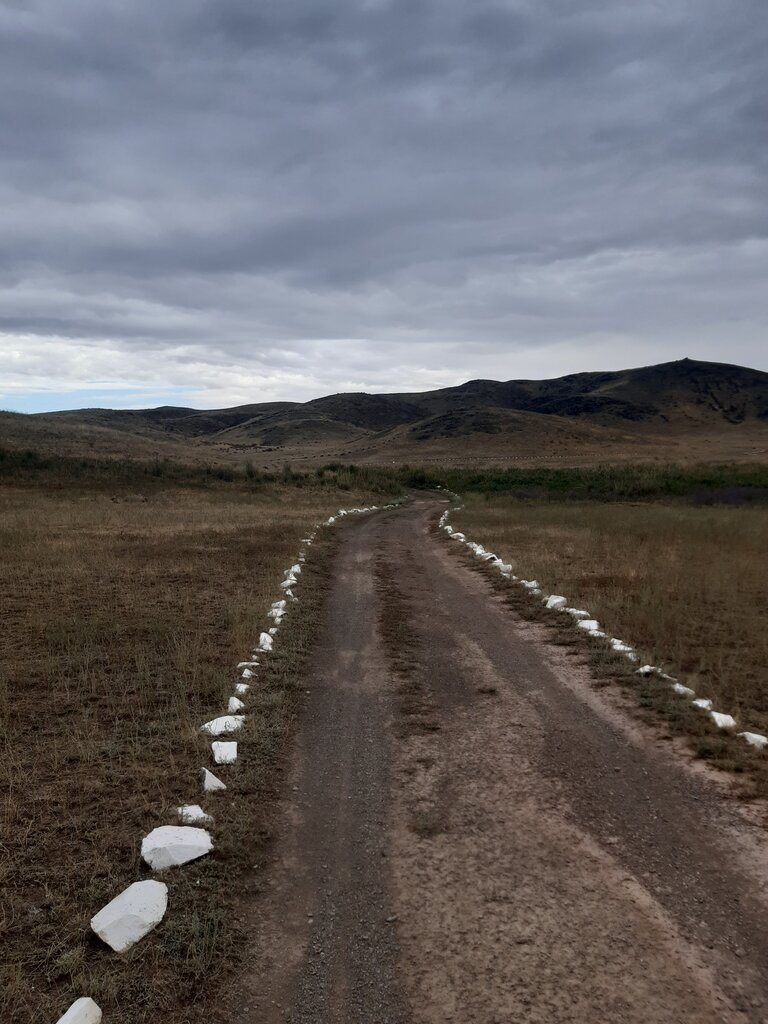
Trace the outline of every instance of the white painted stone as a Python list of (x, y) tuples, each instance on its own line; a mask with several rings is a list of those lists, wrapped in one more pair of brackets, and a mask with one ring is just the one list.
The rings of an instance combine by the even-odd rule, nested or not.
[(241, 678), (246, 679), (251, 679), (255, 677), (255, 673), (249, 668), (244, 668), (241, 674)]
[(277, 633), (278, 631), (277, 626), (272, 626), (274, 627), (269, 628), (268, 632), (270, 636), (274, 637)]
[(567, 599), (562, 596), (553, 594), (549, 596), (546, 602), (546, 607), (551, 610), (557, 610), (564, 609), (567, 604)]
[(736, 727), (736, 720), (731, 715), (710, 710), (710, 716), (718, 727), (724, 729), (732, 728)]
[(209, 792), (222, 791), (227, 789), (227, 785), (206, 768), (201, 768), (202, 776), (202, 784), (204, 792)]
[(245, 704), (237, 697), (234, 696), (229, 698), (228, 707), (228, 711), (232, 714), (236, 714), (244, 710)]
[(135, 944), (157, 925), (162, 920), (167, 908), (168, 890), (164, 883), (152, 879), (133, 883), (92, 918), (90, 924), (93, 931), (116, 952), (121, 952)]
[(582, 619), (577, 623), (577, 627), (585, 631), (590, 632), (593, 630), (599, 630), (599, 621), (592, 619)]
[(285, 591), (289, 590), (291, 588), (298, 583), (298, 582), (295, 576), (290, 576), (280, 583), (280, 588)]
[(300, 563), (296, 563), (290, 568), (289, 572), (296, 576), (300, 575), (302, 571), (302, 567)]
[(674, 692), (680, 696), (695, 698), (695, 691), (690, 688), (683, 685), (676, 681), (670, 685)]
[(590, 619), (590, 613), (586, 611), (579, 609), (569, 607), (565, 610), (573, 617), (577, 619)]
[(235, 687), (235, 691), (239, 696), (243, 696), (247, 694), (250, 689), (250, 685), (246, 683), (237, 683)]
[(737, 735), (744, 738), (747, 743), (759, 749), (765, 748), (768, 744), (768, 737), (750, 732), (741, 732)]
[(651, 665), (644, 665), (636, 670), (636, 674), (643, 676), (649, 676), (657, 671), (655, 667)]
[(712, 701), (707, 699), (702, 698), (698, 698), (692, 701), (693, 704), (701, 709), (709, 711), (712, 709)]
[(213, 736), (225, 735), (240, 730), (245, 720), (245, 715), (231, 715), (220, 716), (206, 723), (201, 727), (201, 731)]
[(213, 843), (209, 834), (205, 829), (187, 826), (161, 826), (154, 829), (142, 840), (141, 849), (142, 858), (153, 870), (162, 870), (182, 865), (207, 854), (213, 849)]
[(457, 541), (463, 542), (467, 539), (464, 534), (460, 532), (454, 532), (451, 538)]
[(214, 741), (211, 746), (214, 762), (218, 764), (230, 764), (235, 762), (237, 758), (237, 742), (231, 741)]
[(606, 633), (598, 628), (596, 629), (591, 629), (588, 631), (588, 635), (596, 639), (603, 639), (607, 637)]
[(238, 663), (237, 668), (242, 669), (248, 668), (249, 669), (259, 666), (259, 662), (256, 658), (255, 660), (246, 661)]
[(198, 805), (184, 805), (177, 808), (178, 815), (183, 824), (193, 825), (198, 824), (209, 824), (213, 823), (213, 818), (208, 814)]
[(263, 651), (271, 651), (273, 644), (273, 638), (266, 632), (262, 632), (260, 635), (259, 644), (259, 648)]
[(624, 642), (613, 637), (610, 642), (612, 648), (615, 652), (620, 653), (629, 654), (633, 653), (633, 648)]
[(73, 1003), (63, 1016), (58, 1019), (57, 1024), (99, 1024), (102, 1020), (102, 1012), (99, 1006), (89, 997), (81, 997)]

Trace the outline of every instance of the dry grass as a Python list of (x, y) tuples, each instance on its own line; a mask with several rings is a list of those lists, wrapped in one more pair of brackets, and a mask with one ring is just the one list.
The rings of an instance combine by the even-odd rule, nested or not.
[(210, 751), (197, 726), (224, 709), (236, 678), (234, 666), (252, 650), (284, 568), (292, 563), (309, 525), (339, 506), (366, 500), (368, 495), (278, 486), (257, 492), (159, 490), (148, 497), (81, 490), (9, 489), (0, 492), (0, 599), (3, 609), (3, 641), (0, 659), (0, 941), (0, 1019), (26, 1024), (55, 1020), (76, 995), (91, 994), (114, 1022), (188, 1021), (203, 1013), (202, 980), (226, 971), (235, 933), (226, 911), (239, 878), (261, 858), (267, 837), (262, 805), (274, 790), (273, 774), (295, 702), (294, 692), (316, 621), (324, 585), (323, 550), (331, 541), (317, 546), (302, 580), (301, 616), (286, 619), (279, 652), (272, 656), (251, 706), (251, 717), (231, 789), (214, 800), (216, 856), (169, 874), (170, 910), (165, 922), (152, 936), (121, 957), (110, 952), (88, 932), (89, 917), (130, 882), (147, 875), (139, 860), (140, 838), (158, 824), (173, 823), (175, 805), (201, 801), (197, 767), (210, 764)]
[(566, 595), (572, 604), (589, 610), (610, 633), (637, 647), (644, 660), (665, 666), (703, 696), (712, 698), (717, 709), (731, 713), (743, 727), (768, 734), (768, 639), (764, 619), (768, 593), (765, 554), (768, 549), (768, 510), (762, 508), (691, 507), (686, 505), (551, 502), (539, 504), (470, 496), (464, 509), (454, 515), (450, 522), (512, 563), (518, 576), (539, 579), (546, 591)]

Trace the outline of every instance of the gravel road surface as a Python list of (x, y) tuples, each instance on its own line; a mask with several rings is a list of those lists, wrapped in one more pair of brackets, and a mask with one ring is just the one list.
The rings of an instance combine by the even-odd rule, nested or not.
[(446, 504), (426, 498), (399, 510), (345, 522), (320, 645), (316, 651), (283, 803), (284, 811), (267, 890), (249, 906), (254, 944), (233, 1023), (386, 1024), (457, 1021), (463, 1024), (768, 1022), (768, 843), (702, 771), (697, 771), (592, 682), (583, 657), (553, 643), (546, 627), (521, 620), (445, 538), (430, 529)]

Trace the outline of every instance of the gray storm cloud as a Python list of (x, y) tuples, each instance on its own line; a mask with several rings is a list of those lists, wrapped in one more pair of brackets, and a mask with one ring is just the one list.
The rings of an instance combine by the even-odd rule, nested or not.
[(98, 379), (199, 388), (201, 403), (314, 394), (349, 386), (378, 389), (452, 383), (468, 376), (527, 376), (694, 356), (765, 365), (767, 84), (768, 7), (756, 0), (670, 0), (665, 4), (591, 0), (350, 2), (211, 0), (49, 1), (0, 4), (0, 332), (0, 390), (51, 387), (45, 367), (58, 359), (69, 387)]

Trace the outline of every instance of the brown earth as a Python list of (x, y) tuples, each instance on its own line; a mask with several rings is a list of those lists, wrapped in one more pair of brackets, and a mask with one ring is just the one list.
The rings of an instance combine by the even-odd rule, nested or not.
[(765, 837), (714, 784), (593, 686), (584, 656), (552, 645), (542, 627), (516, 617), (482, 575), (474, 572), (428, 529), (440, 505), (423, 499), (405, 509), (346, 524), (300, 725), (293, 770), (284, 790), (274, 865), (264, 894), (244, 907), (253, 927), (245, 974), (235, 983), (219, 1019), (242, 1022), (500, 1022), (768, 1022), (768, 934)]

